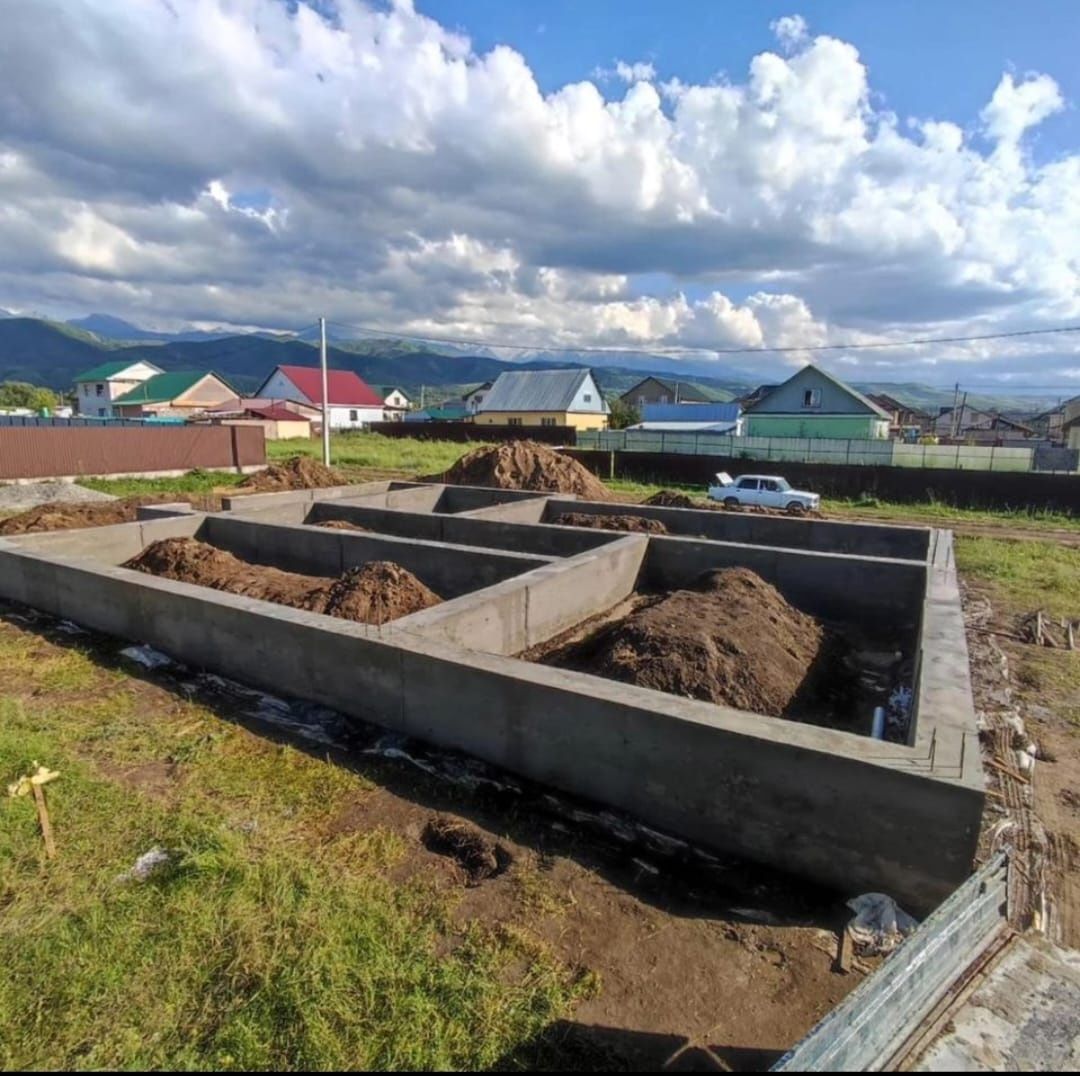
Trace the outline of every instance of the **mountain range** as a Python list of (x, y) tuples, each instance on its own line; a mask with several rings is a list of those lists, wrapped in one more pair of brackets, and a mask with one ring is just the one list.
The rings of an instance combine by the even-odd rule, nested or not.
[[(309, 334), (191, 330), (173, 333), (151, 331), (104, 313), (64, 322), (0, 313), (0, 381), (20, 380), (67, 392), (79, 373), (102, 362), (117, 358), (147, 359), (165, 370), (214, 370), (241, 391), (252, 391), (278, 364), (317, 365), (319, 347)], [(695, 380), (735, 396), (750, 390), (763, 377), (744, 370), (719, 365), (715, 360), (672, 359), (668, 356), (617, 352), (565, 354), (537, 351), (511, 361), (488, 352), (482, 354), (447, 345), (428, 346), (394, 338), (351, 340), (335, 337), (328, 347), (328, 364), (334, 368), (351, 370), (373, 385), (398, 385), (416, 397), (422, 386), (467, 386), (491, 380), (507, 369), (542, 369), (593, 366), (606, 393), (622, 393), (647, 374)], [(931, 411), (953, 404), (953, 390), (920, 384), (856, 383), (861, 391), (884, 392), (909, 405)], [(1055, 400), (1015, 394), (969, 394), (968, 403), (974, 407), (1028, 414), (1052, 406)]]

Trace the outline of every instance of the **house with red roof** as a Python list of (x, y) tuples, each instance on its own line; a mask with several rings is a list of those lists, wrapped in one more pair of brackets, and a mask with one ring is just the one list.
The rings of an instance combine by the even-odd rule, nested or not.
[[(361, 428), (371, 423), (384, 421), (384, 403), (381, 397), (353, 371), (328, 370), (328, 406), (331, 429)], [(256, 397), (280, 400), (294, 400), (320, 408), (323, 404), (321, 370), (317, 367), (278, 365), (257, 391)]]

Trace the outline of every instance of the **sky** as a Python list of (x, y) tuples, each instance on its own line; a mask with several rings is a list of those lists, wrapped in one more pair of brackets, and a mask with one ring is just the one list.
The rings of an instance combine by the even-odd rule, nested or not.
[[(739, 348), (738, 366), (769, 376), (813, 358), (843, 377), (1080, 390), (1080, 333), (913, 347), (911, 338), (994, 334), (1080, 325), (1080, 77), (1075, 60), (1080, 4), (1047, 0), (869, 4), (846, 0), (700, 0), (513, 3), (490, 0), (99, 0), (6, 0), (0, 46), (0, 308), (61, 318), (103, 310), (151, 329), (198, 325), (300, 329), (324, 315), (336, 324), (534, 348), (611, 348), (702, 357)], [(833, 343), (865, 345), (837, 353), (804, 350)]]

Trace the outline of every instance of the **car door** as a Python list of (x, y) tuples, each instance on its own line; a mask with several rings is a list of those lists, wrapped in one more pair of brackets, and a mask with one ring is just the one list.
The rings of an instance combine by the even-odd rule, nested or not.
[(747, 505), (757, 505), (759, 502), (759, 480), (752, 478), (740, 479), (736, 486), (737, 494), (740, 504)]
[(766, 479), (761, 480), (761, 489), (758, 502), (761, 506), (772, 508), (780, 507), (782, 494), (780, 490), (779, 483), (774, 480)]

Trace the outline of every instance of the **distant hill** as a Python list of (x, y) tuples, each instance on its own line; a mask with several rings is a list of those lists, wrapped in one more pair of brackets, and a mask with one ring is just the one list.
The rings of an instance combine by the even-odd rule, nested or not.
[[(285, 334), (262, 333), (219, 335), (193, 333), (198, 339), (186, 339), (184, 334), (157, 334), (159, 338), (132, 341), (114, 338), (106, 333), (144, 332), (130, 323), (107, 315), (93, 315), (70, 323), (23, 317), (0, 317), (0, 381), (19, 380), (67, 392), (80, 372), (112, 358), (146, 359), (166, 370), (215, 370), (241, 391), (252, 391), (278, 364), (317, 365), (318, 349), (314, 342)], [(375, 339), (356, 341), (336, 341), (327, 348), (330, 367), (354, 371), (371, 384), (398, 385), (418, 399), (421, 386), (451, 390), (490, 381), (507, 369), (546, 369), (593, 365), (605, 396), (620, 395), (648, 374), (691, 380), (738, 397), (754, 386), (743, 372), (697, 361), (681, 366), (665, 356), (653, 356), (656, 365), (650, 369), (648, 355), (623, 364), (624, 355), (580, 353), (568, 358), (539, 352), (525, 361), (512, 362), (487, 355), (475, 355), (450, 347), (431, 348), (400, 340)], [(885, 392), (903, 402), (933, 413), (953, 402), (953, 390), (910, 383), (872, 383), (855, 384), (862, 391)], [(1055, 400), (1007, 393), (967, 396), (973, 407), (1031, 414), (1052, 406)]]
[(159, 341), (168, 342), (218, 340), (234, 334), (229, 331), (208, 332), (199, 330), (188, 330), (172, 333), (144, 329), (120, 318), (105, 314), (92, 314), (82, 318), (68, 320), (66, 324), (93, 334), (104, 340), (123, 342)]

